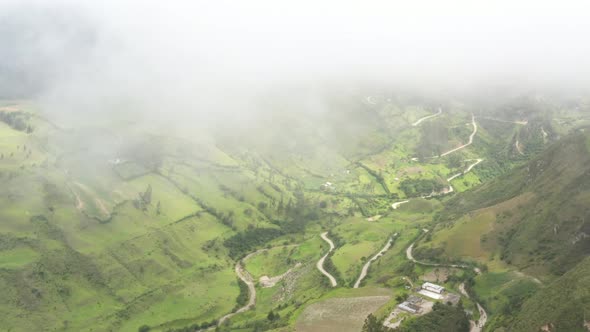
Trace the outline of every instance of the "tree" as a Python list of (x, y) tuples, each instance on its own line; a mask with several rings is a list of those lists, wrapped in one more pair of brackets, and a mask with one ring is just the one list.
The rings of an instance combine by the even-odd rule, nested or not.
[(460, 155), (458, 154), (451, 154), (448, 158), (447, 162), (447, 166), (452, 169), (454, 168), (458, 168), (462, 166), (462, 159)]
[(268, 313), (267, 318), (270, 321), (274, 321), (276, 319), (275, 316), (274, 312), (272, 310)]
[(152, 195), (152, 188), (149, 184), (145, 192), (143, 193), (142, 198), (145, 204), (149, 204), (151, 203)]
[(278, 205), (277, 211), (280, 213), (282, 213), (284, 209), (284, 206), (283, 195), (281, 195), (281, 198)]
[(151, 328), (147, 325), (141, 325), (143, 326), (139, 327), (138, 332), (146, 332), (150, 331)]
[(381, 325), (377, 319), (373, 314), (369, 314), (366, 319), (362, 328), (362, 332), (382, 332), (383, 330), (382, 326)]

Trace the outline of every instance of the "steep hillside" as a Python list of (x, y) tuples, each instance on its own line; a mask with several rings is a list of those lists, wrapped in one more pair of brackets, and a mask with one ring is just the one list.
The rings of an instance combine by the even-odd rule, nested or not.
[(590, 258), (586, 258), (574, 268), (538, 292), (524, 303), (520, 311), (508, 326), (507, 331), (528, 331), (535, 332), (540, 330), (547, 331), (575, 331), (586, 332), (590, 327)]
[(439, 259), (477, 260), (483, 263), (496, 262), (515, 266), (537, 276), (560, 275), (574, 266), (590, 252), (590, 209), (587, 204), (590, 198), (590, 139), (587, 133), (578, 132), (559, 141), (535, 159), (507, 174), (464, 194), (460, 194), (447, 202), (446, 207), (439, 217), (435, 232), (430, 241), (425, 241), (416, 253), (426, 256), (433, 253), (443, 253)]

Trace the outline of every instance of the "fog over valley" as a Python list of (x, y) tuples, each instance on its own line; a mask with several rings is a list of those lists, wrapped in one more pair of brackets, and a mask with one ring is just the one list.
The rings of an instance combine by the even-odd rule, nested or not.
[(583, 1), (312, 1), (0, 0), (0, 309), (0, 331), (319, 332), (531, 332), (590, 331), (590, 7)]

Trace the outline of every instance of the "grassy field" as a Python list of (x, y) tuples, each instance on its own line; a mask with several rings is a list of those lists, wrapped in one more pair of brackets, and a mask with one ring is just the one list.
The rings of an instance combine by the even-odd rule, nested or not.
[[(457, 153), (458, 166), (449, 158), (425, 159), (464, 142), (470, 134), (470, 108), (463, 106), (446, 106), (444, 114), (413, 128), (412, 122), (435, 111), (415, 101), (387, 102), (372, 106), (349, 100), (332, 104), (337, 113), (314, 113), (302, 118), (279, 117), (245, 133), (239, 141), (225, 135), (166, 133), (151, 129), (126, 128), (114, 119), (105, 119), (99, 124), (69, 124), (65, 130), (47, 120), (30, 105), (21, 106), (32, 131), (17, 130), (0, 121), (0, 286), (4, 291), (0, 304), (3, 329), (14, 331), (53, 330), (76, 331), (135, 331), (144, 324), (159, 332), (210, 322), (232, 311), (238, 304), (240, 289), (234, 270), (236, 260), (225, 240), (261, 229), (280, 230), (266, 242), (248, 246), (251, 251), (272, 247), (250, 258), (244, 266), (254, 278), (280, 275), (298, 263), (302, 264), (271, 289), (257, 286), (257, 303), (253, 309), (232, 317), (221, 329), (227, 331), (277, 330), (295, 327), (311, 332), (337, 324), (341, 330), (358, 330), (367, 314), (376, 311), (381, 318), (397, 303), (395, 297), (407, 294), (405, 275), (420, 283), (421, 277), (435, 273), (432, 269), (409, 265), (404, 251), (424, 228), (432, 228), (451, 198), (415, 199), (393, 211), (390, 205), (406, 196), (399, 184), (408, 179), (444, 179), (462, 169), (466, 159), (485, 158), (472, 172), (453, 181), (456, 192), (468, 191), (529, 158), (539, 143), (537, 126), (530, 131), (511, 125), (484, 122), (473, 145)], [(443, 247), (447, 255), (488, 263), (492, 272), (476, 278), (474, 288), (494, 313), (500, 312), (516, 297), (534, 288), (528, 277), (513, 274), (498, 262), (497, 238), (481, 239), (486, 233), (503, 231), (513, 217), (498, 214), (499, 208), (459, 218), (454, 224), (442, 223), (426, 246)], [(328, 230), (338, 246), (330, 258), (339, 274), (339, 287), (332, 288), (314, 265), (327, 249), (319, 234)], [(372, 264), (360, 290), (350, 289), (366, 260), (378, 252), (393, 233), (399, 234), (390, 250)], [(518, 133), (527, 155), (515, 155), (511, 149)], [(281, 318), (268, 319), (270, 311)], [(523, 197), (514, 207), (527, 202)], [(373, 222), (367, 218), (379, 215)]]

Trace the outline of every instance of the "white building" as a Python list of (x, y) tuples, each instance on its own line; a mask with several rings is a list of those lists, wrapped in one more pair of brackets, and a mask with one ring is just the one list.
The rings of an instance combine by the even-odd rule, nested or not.
[(434, 293), (441, 294), (445, 291), (444, 287), (428, 282), (426, 282), (422, 285), (422, 289), (429, 291)]

